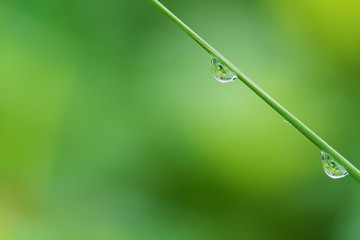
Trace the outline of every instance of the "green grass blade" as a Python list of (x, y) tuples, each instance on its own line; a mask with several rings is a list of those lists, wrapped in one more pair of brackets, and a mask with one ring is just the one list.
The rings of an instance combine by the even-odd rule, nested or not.
[(337, 162), (342, 165), (355, 180), (360, 183), (360, 171), (345, 158), (315, 133), (287, 110), (262, 89), (252, 81), (243, 73), (238, 69), (230, 62), (218, 52), (209, 44), (204, 40), (185, 24), (163, 5), (159, 1), (155, 0), (151, 0), (155, 5), (171, 19), (185, 32), (198, 43), (201, 47), (205, 49), (208, 53), (217, 57), (227, 64), (230, 69), (235, 72), (238, 78), (254, 92), (291, 124), (322, 151), (326, 152), (334, 157)]

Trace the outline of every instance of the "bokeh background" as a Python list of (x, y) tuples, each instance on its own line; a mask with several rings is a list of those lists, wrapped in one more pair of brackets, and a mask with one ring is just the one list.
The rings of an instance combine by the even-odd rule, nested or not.
[[(320, 151), (239, 81), (223, 84), (216, 81), (210, 73), (210, 56), (147, 0), (51, 0), (23, 1), (1, 0), (0, 5), (0, 240), (7, 240), (144, 240), (204, 240), (231, 239), (263, 240), (302, 239), (353, 240), (360, 238), (360, 186), (350, 177), (333, 181), (322, 171)], [(360, 2), (353, 0), (334, 1), (308, 0), (241, 0), (163, 0), (164, 4), (271, 95), (356, 165), (360, 167), (359, 129), (360, 109)]]

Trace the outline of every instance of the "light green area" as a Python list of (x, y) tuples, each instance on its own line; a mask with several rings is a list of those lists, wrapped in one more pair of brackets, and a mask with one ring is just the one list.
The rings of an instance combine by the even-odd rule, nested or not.
[[(209, 56), (148, 1), (106, 0), (102, 1), (66, 0), (0, 1), (0, 240), (7, 240), (119, 240), (169, 240), (256, 239), (267, 240), (308, 239), (359, 240), (359, 186), (351, 177), (335, 180), (330, 179), (323, 173), (320, 151), (280, 117), (238, 80), (222, 85), (211, 76)], [(360, 65), (360, 4), (356, 1), (265, 0), (245, 1), (189, 1), (163, 0), (165, 4), (258, 84), (340, 152), (356, 166), (360, 165), (359, 135)]]

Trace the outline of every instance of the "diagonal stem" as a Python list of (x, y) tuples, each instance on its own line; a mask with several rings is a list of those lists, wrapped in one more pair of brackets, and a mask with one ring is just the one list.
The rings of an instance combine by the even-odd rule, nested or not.
[(327, 153), (334, 157), (337, 162), (342, 165), (355, 180), (360, 183), (360, 171), (345, 158), (298, 119), (288, 111), (269, 95), (251, 80), (211, 46), (178, 18), (176, 16), (157, 0), (151, 0), (156, 6), (170, 18), (185, 32), (199, 44), (203, 48), (210, 54), (217, 57), (227, 65), (231, 70), (235, 72), (238, 78), (254, 92), (291, 124), (322, 151)]

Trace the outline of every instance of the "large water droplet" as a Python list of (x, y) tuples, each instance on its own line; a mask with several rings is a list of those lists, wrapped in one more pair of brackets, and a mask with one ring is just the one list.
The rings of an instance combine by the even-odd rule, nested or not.
[(326, 174), (330, 177), (334, 179), (345, 177), (348, 173), (343, 166), (339, 164), (335, 161), (331, 155), (325, 152), (321, 152), (322, 154), (322, 161), (324, 170)]
[(211, 59), (211, 70), (215, 78), (216, 79), (221, 82), (229, 82), (235, 79), (236, 79), (236, 75), (233, 71), (229, 69), (225, 63), (224, 63), (218, 58), (214, 56), (212, 56)]

